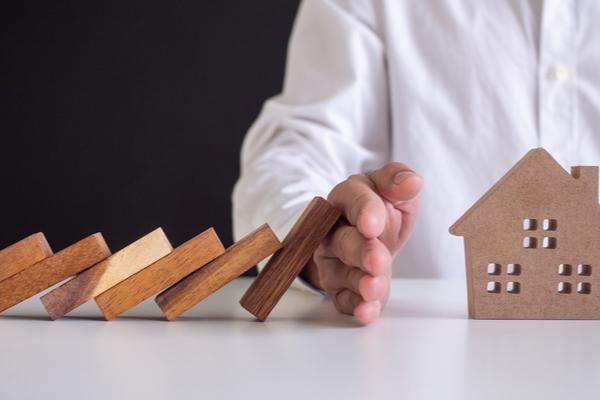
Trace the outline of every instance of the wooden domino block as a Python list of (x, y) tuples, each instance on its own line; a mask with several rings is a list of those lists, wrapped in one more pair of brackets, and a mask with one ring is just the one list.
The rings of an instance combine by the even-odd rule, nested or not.
[(41, 300), (52, 320), (59, 318), (86, 302), (92, 299), (168, 254), (172, 251), (172, 246), (160, 227), (94, 266), (86, 270), (61, 286), (44, 295)]
[(225, 253), (203, 267), (194, 272), (173, 286), (161, 293), (155, 300), (163, 312), (167, 320), (173, 320), (199, 302), (251, 268), (263, 259), (277, 251), (281, 246), (280, 242), (266, 223), (227, 249)]
[(0, 312), (5, 310), (83, 270), (88, 268), (108, 257), (111, 253), (101, 234), (96, 233), (64, 249), (56, 254), (28, 267), (6, 279), (0, 283)]
[(224, 253), (224, 248), (214, 229), (210, 228), (172, 251), (171, 253), (96, 297), (96, 302), (107, 321), (112, 319), (164, 289), (174, 284), (192, 272)]
[(239, 303), (259, 320), (264, 321), (280, 299), (310, 259), (320, 243), (327, 235), (342, 214), (324, 199), (316, 196), (310, 203), (283, 241), (283, 246), (270, 260), (242, 297)]
[(39, 232), (29, 236), (14, 244), (0, 251), (0, 282), (30, 266), (52, 255), (53, 253), (43, 233)]

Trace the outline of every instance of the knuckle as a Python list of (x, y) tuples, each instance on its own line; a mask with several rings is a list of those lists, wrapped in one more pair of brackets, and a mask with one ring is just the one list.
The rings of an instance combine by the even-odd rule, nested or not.
[(349, 268), (352, 270), (349, 274), (349, 281), (352, 288), (357, 292), (359, 291), (360, 282), (364, 275), (364, 273), (357, 268)]
[(350, 228), (344, 228), (339, 230), (338, 236), (336, 241), (337, 245), (338, 254), (337, 255), (341, 258), (345, 259), (349, 249), (350, 241)]
[(341, 304), (337, 299), (337, 295), (330, 295), (331, 299), (332, 297), (332, 301), (336, 309), (339, 313), (345, 313), (344, 307)]
[(337, 303), (338, 309), (338, 311), (344, 313), (348, 313), (351, 305), (351, 300), (349, 296), (350, 292), (347, 290), (343, 290), (338, 292), (335, 294), (335, 303)]
[(399, 162), (391, 162), (384, 165), (383, 170), (386, 172), (396, 171), (400, 170), (405, 171), (412, 171), (406, 164)]
[(320, 282), (323, 287), (324, 288), (329, 285), (330, 279), (330, 274), (329, 270), (326, 266), (326, 262), (318, 261), (320, 262), (316, 262), (317, 272)]
[(364, 179), (364, 174), (360, 173), (356, 173), (358, 174), (353, 174), (348, 177), (347, 180), (348, 181), (363, 181)]
[(332, 284), (331, 277), (327, 274), (320, 271), (318, 272), (320, 283), (324, 291), (329, 294), (331, 293), (334, 287)]
[(336, 270), (334, 265), (330, 261), (324, 260), (317, 265), (317, 272), (321, 286), (322, 286), (323, 290), (329, 294), (339, 287), (336, 276)]
[(325, 243), (322, 242), (317, 248), (313, 254), (313, 261), (314, 259), (315, 263), (319, 263), (323, 258), (325, 258), (326, 251), (325, 247)]
[(343, 278), (346, 283), (350, 284), (352, 281), (352, 276), (353, 278), (352, 272), (353, 268), (346, 266), (345, 265), (343, 272)]
[(372, 199), (371, 194), (367, 192), (363, 192), (357, 196), (351, 206), (350, 211), (351, 217), (354, 221), (358, 220), (358, 219), (363, 212), (366, 206)]
[(333, 188), (329, 193), (327, 198), (330, 202), (334, 202), (341, 198), (341, 193), (343, 193), (347, 187), (348, 185), (348, 180), (344, 180), (333, 187)]

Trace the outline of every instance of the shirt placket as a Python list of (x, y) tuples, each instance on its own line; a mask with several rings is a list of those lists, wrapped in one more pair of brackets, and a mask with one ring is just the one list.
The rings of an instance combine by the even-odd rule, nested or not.
[(575, 61), (576, 5), (574, 0), (545, 0), (540, 28), (539, 98), (539, 137), (540, 145), (555, 154), (560, 155), (561, 161), (568, 162), (574, 152), (576, 139), (574, 125), (575, 87), (574, 83), (576, 78)]

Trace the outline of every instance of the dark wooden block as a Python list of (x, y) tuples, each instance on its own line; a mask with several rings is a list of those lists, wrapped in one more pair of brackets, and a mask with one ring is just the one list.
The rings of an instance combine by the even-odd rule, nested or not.
[(275, 253), (240, 300), (240, 304), (259, 320), (264, 321), (280, 299), (310, 259), (321, 242), (327, 235), (340, 217), (341, 213), (321, 197), (315, 197), (310, 203), (284, 240), (282, 249)]
[(266, 223), (232, 246), (223, 254), (210, 263), (191, 274), (156, 297), (156, 301), (163, 312), (167, 320), (173, 320), (196, 304), (204, 299), (255, 265), (263, 259), (277, 251), (281, 246), (280, 242)]

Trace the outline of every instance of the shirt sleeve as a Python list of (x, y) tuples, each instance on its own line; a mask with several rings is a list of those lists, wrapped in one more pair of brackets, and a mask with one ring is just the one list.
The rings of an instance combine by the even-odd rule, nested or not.
[[(377, 168), (389, 158), (389, 112), (386, 62), (383, 42), (376, 29), (376, 12), (363, 6), (371, 2), (358, 1), (308, 0), (301, 3), (290, 40), (283, 91), (266, 102), (258, 118), (248, 132), (241, 150), (241, 173), (233, 192), (234, 235), (237, 240), (266, 221), (282, 240), (310, 200), (317, 195), (325, 197), (334, 186), (352, 174)], [(299, 278), (294, 287), (306, 287)]]

